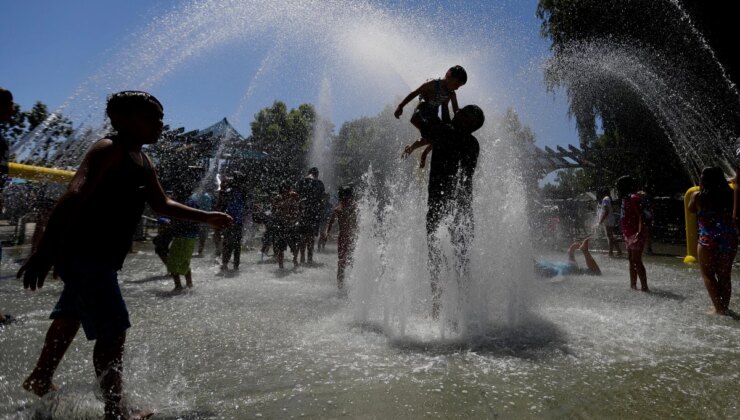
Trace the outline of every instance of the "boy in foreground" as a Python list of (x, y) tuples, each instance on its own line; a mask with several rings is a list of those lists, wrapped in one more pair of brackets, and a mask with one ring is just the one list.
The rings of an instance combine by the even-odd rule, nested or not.
[(51, 378), (82, 324), (87, 339), (95, 341), (93, 361), (105, 404), (105, 419), (141, 418), (150, 416), (152, 412), (131, 414), (122, 402), (122, 362), (126, 332), (130, 325), (128, 312), (117, 282), (117, 275), (131, 246), (132, 239), (146, 202), (154, 211), (169, 217), (205, 223), (221, 228), (231, 223), (231, 217), (222, 213), (200, 211), (176, 202), (165, 195), (150, 159), (141, 150), (143, 145), (156, 143), (163, 129), (163, 107), (157, 99), (145, 92), (124, 91), (109, 96), (106, 112), (116, 133), (98, 141), (90, 147), (66, 192), (52, 212), (48, 225), (38, 249), (20, 269), (16, 277), (23, 278), (24, 288), (41, 288), (48, 273), (53, 265), (64, 282), (64, 289), (50, 317), (53, 321), (49, 329), (36, 367), (23, 384), (24, 389), (41, 396), (56, 389)]

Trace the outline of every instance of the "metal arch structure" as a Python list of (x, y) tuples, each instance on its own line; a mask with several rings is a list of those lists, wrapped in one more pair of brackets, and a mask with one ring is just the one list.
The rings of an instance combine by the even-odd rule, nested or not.
[(531, 154), (532, 161), (534, 162), (534, 168), (539, 178), (543, 178), (550, 173), (562, 169), (592, 167), (596, 167), (596, 165), (586, 157), (587, 151), (576, 147), (572, 145), (567, 145), (567, 149), (559, 145), (554, 150), (546, 145), (544, 148), (533, 147)]

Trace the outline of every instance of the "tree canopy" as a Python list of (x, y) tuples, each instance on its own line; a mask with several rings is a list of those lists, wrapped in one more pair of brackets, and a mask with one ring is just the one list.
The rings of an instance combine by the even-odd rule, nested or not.
[(12, 146), (33, 133), (33, 138), (28, 140), (34, 144), (28, 146), (29, 154), (21, 159), (26, 163), (45, 165), (50, 160), (60, 143), (64, 142), (73, 132), (72, 122), (61, 114), (51, 114), (48, 110), (48, 106), (38, 100), (29, 111), (22, 111), (19, 106), (15, 103), (15, 112), (10, 121), (0, 123), (0, 131)]
[(250, 124), (252, 132), (248, 139), (257, 149), (265, 151), (270, 157), (265, 164), (261, 177), (263, 188), (268, 191), (277, 188), (280, 183), (284, 181), (293, 182), (300, 178), (306, 170), (307, 156), (310, 146), (313, 128), (317, 118), (317, 114), (312, 104), (302, 104), (297, 108), (289, 110), (284, 102), (275, 101), (272, 106), (262, 109), (254, 117), (254, 121)]
[[(709, 6), (698, 1), (688, 2), (628, 0), (540, 0), (536, 14), (543, 20), (542, 34), (552, 40), (553, 56), (546, 71), (546, 81), (551, 88), (564, 87), (570, 99), (570, 110), (575, 119), (582, 145), (592, 149), (589, 159), (597, 163), (597, 170), (586, 170), (601, 184), (610, 184), (620, 175), (629, 174), (656, 185), (659, 193), (671, 193), (685, 189), (702, 165), (720, 164), (731, 156), (732, 139), (738, 132), (738, 98), (722, 70), (731, 67), (715, 61), (715, 54), (704, 43), (701, 31), (717, 23), (707, 17), (695, 19), (698, 10), (708, 10)], [(728, 14), (737, 9), (736, 5), (719, 6), (716, 2), (710, 7), (723, 8)]]

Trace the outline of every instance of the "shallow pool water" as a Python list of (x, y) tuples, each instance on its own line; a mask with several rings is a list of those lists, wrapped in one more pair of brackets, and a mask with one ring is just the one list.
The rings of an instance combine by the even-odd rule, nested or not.
[[(467, 340), (438, 338), (439, 325), (424, 316), (409, 320), (408, 336), (388, 336), (381, 325), (353, 322), (352, 303), (337, 293), (335, 282), (336, 254), (319, 253), (317, 266), (279, 272), (273, 263), (260, 264), (257, 252), (245, 254), (241, 271), (220, 276), (211, 258), (193, 259), (195, 288), (188, 293), (171, 295), (172, 283), (149, 246), (144, 245), (126, 261), (120, 280), (134, 326), (129, 330), (125, 360), (126, 391), (133, 404), (155, 408), (155, 418), (496, 418), (740, 418), (740, 320), (704, 315), (710, 304), (695, 267), (686, 267), (673, 257), (648, 258), (647, 265), (651, 295), (629, 290), (625, 260), (596, 255), (605, 275), (601, 277), (576, 276), (537, 281), (539, 291), (525, 318), (516, 326), (490, 326), (483, 334)], [(102, 412), (92, 371), (92, 345), (80, 332), (55, 376), (61, 391), (41, 399), (24, 392), (19, 385), (33, 367), (50, 321), (47, 317), (61, 290), (61, 282), (51, 281), (38, 293), (24, 292), (20, 283), (9, 278), (18, 265), (6, 251), (0, 283), (1, 309), (18, 317), (18, 322), (0, 330), (0, 418), (99, 418)], [(740, 313), (737, 296), (730, 307)]]

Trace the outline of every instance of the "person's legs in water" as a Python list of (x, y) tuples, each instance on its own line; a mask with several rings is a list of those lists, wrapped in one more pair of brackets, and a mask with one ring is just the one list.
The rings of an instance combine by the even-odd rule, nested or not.
[(180, 275), (176, 273), (171, 273), (174, 283), (174, 287), (173, 291), (177, 291), (182, 290), (182, 286), (181, 282)]
[(583, 241), (579, 247), (583, 254), (587, 268), (588, 273), (594, 275), (601, 275), (601, 271), (598, 265), (591, 254), (588, 247), (589, 245), (589, 240), (588, 238)]
[(458, 281), (462, 279), (468, 279), (470, 262), (468, 253), (469, 245), (472, 241), (474, 237), (474, 222), (472, 209), (469, 204), (459, 201), (455, 207), (454, 219), (450, 226), (448, 226), (455, 253), (455, 266), (458, 277)]
[(298, 251), (300, 255), (300, 263), (302, 264), (306, 262), (307, 235), (306, 233), (307, 229), (305, 225), (304, 226), (302, 221), (301, 224), (297, 227), (296, 240), (295, 247), (296, 245)]
[(711, 314), (724, 314), (725, 310), (721, 294), (718, 277), (719, 259), (716, 254), (716, 248), (699, 245), (697, 247), (697, 255), (703, 280), (713, 306), (713, 309), (707, 312)]
[(633, 249), (628, 249), (630, 268), (630, 287), (636, 290), (637, 288), (637, 278), (639, 278), (641, 286), (641, 291), (645, 292), (649, 292), (646, 276), (646, 270), (642, 260), (643, 248)]
[(313, 257), (315, 242), (314, 231), (313, 227), (312, 227), (310, 232), (307, 232), (306, 238), (306, 242), (307, 262), (310, 264), (314, 263), (313, 262)]
[(123, 332), (113, 337), (107, 338), (98, 338), (94, 346), (93, 361), (96, 373), (102, 393), (105, 406), (105, 418), (115, 419), (124, 418), (127, 414), (125, 409), (122, 404), (122, 380), (123, 356), (126, 334)]
[(233, 265), (235, 270), (238, 270), (239, 268), (240, 261), (241, 245), (240, 243), (237, 243), (233, 251), (233, 257), (234, 261)]
[(285, 227), (281, 225), (274, 225), (273, 238), (273, 246), (274, 254), (277, 260), (279, 268), (282, 269), (284, 268), (284, 252), (287, 246), (287, 242), (286, 233)]
[(30, 375), (26, 378), (22, 385), (23, 388), (39, 396), (43, 396), (49, 392), (56, 390), (56, 386), (52, 383), (53, 376), (66, 351), (76, 335), (81, 325), (80, 320), (75, 318), (60, 318), (53, 321), (47, 332), (40, 356), (34, 369)]
[(614, 236), (614, 227), (610, 226), (605, 226), (605, 230), (607, 239), (609, 252), (609, 257), (614, 256), (613, 251), (616, 250), (617, 256), (621, 256), (622, 252), (619, 245)]
[(630, 287), (636, 290), (637, 288), (636, 283), (637, 285), (637, 272), (635, 259), (634, 255), (635, 251), (628, 249), (629, 272), (630, 282)]
[(282, 249), (276, 249), (276, 256), (278, 264), (279, 269), (284, 269), (284, 250)]
[(441, 305), (441, 297), (442, 291), (439, 285), (439, 278), (442, 265), (442, 253), (437, 232), (442, 216), (443, 208), (443, 204), (438, 202), (430, 202), (428, 205), (428, 211), (426, 217), (426, 222), (428, 253), (430, 276), (430, 281), (432, 296), (432, 319), (438, 319)]
[(186, 282), (186, 286), (189, 288), (191, 288), (193, 287), (192, 276), (192, 270), (189, 270), (185, 275)]
[(717, 273), (719, 292), (720, 298), (725, 314), (730, 314), (729, 306), (732, 293), (731, 273), (736, 253), (736, 249), (734, 251), (723, 254), (721, 258)]
[(222, 253), (223, 236), (222, 231), (221, 229), (214, 229), (213, 238), (214, 246), (215, 250), (214, 254), (216, 258), (221, 257)]
[(337, 276), (337, 283), (339, 291), (344, 289), (345, 270), (348, 262), (348, 248), (347, 239), (341, 236), (337, 240), (338, 255)]
[(234, 262), (234, 269), (238, 269), (240, 261), (241, 245), (243, 226), (241, 225), (231, 225), (224, 233), (223, 242), (224, 240), (222, 259), (222, 268), (225, 269), (233, 254)]
[(198, 249), (197, 254), (198, 256), (202, 256), (204, 252), (205, 246), (207, 240), (208, 234), (208, 227), (204, 226), (200, 226), (202, 227), (199, 229), (198, 244)]
[(300, 238), (298, 234), (294, 230), (288, 232), (287, 237), (288, 239), (287, 244), (293, 256), (293, 263), (295, 269), (299, 266), (298, 258)]
[(222, 263), (221, 268), (226, 271), (227, 266), (230, 261), (232, 254), (234, 250), (233, 235), (233, 231), (234, 227), (232, 226), (225, 229), (223, 233), (222, 240), (222, 250), (221, 248), (222, 256)]

